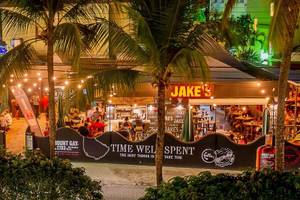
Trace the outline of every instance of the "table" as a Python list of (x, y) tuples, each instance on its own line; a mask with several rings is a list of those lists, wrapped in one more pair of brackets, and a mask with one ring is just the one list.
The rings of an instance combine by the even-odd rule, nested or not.
[(247, 116), (247, 117), (240, 116), (235, 118), (237, 120), (247, 121), (250, 121), (254, 119), (254, 117)]
[(262, 125), (262, 123), (260, 122), (254, 121), (250, 121), (252, 122), (243, 122), (243, 126), (250, 126), (250, 130), (251, 136), (253, 133), (253, 127), (261, 127)]

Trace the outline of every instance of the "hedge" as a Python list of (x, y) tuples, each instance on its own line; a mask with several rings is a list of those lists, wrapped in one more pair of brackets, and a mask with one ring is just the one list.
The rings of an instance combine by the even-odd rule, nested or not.
[(60, 159), (59, 158), (49, 159), (38, 152), (27, 152), (24, 156), (18, 155), (14, 155), (7, 153), (4, 149), (0, 149), (0, 200), (27, 200), (33, 200), (37, 199), (52, 200), (76, 199), (77, 200), (86, 199), (90, 200), (103, 198), (101, 188), (100, 182), (91, 180), (88, 176), (86, 176), (83, 168), (73, 168), (71, 163), (69, 161)]
[(282, 173), (275, 171), (252, 172), (248, 171), (238, 175), (221, 174), (213, 175), (209, 172), (203, 172), (196, 176), (180, 177), (174, 177), (169, 182), (165, 183), (158, 187), (153, 187), (146, 189), (146, 195), (139, 200), (203, 200), (270, 200), (293, 200), (300, 199), (300, 177), (298, 172), (284, 172)]

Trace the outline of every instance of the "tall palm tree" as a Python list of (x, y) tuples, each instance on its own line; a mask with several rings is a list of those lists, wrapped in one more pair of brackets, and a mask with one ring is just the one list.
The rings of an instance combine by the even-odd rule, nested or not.
[[(99, 2), (96, 0), (76, 0), (70, 1), (48, 0), (7, 0), (5, 6), (0, 7), (0, 12), (2, 16), (2, 24), (6, 34), (24, 33), (24, 36), (31, 37), (18, 46), (12, 49), (0, 59), (0, 80), (6, 80), (10, 74), (20, 77), (26, 70), (30, 69), (37, 59), (37, 53), (33, 47), (37, 43), (46, 45), (47, 51), (47, 63), (49, 94), (49, 110), (50, 132), (50, 157), (54, 157), (56, 123), (55, 110), (54, 87), (53, 76), (54, 78), (54, 67), (53, 58), (55, 53), (68, 59), (72, 66), (78, 67), (80, 56), (84, 50), (88, 50), (89, 43), (92, 39), (92, 20), (95, 20), (95, 13), (101, 12), (101, 4), (94, 4), (90, 7), (90, 3)], [(40, 33), (32, 37), (28, 34), (30, 30), (36, 28), (40, 29)]]
[[(134, 26), (133, 33), (127, 33), (113, 21), (99, 18), (99, 23), (97, 28), (99, 37), (95, 39), (94, 48), (103, 48), (100, 42), (105, 38), (110, 41), (111, 51), (120, 59), (137, 62), (143, 65), (139, 67), (131, 66), (119, 69), (117, 66), (107, 70), (94, 74), (94, 79), (90, 81), (96, 81), (101, 89), (107, 91), (114, 85), (115, 89), (123, 90), (123, 87), (134, 87), (135, 82), (145, 75), (153, 77), (153, 85), (157, 86), (158, 110), (158, 131), (156, 141), (156, 154), (155, 158), (156, 170), (156, 181), (158, 186), (162, 181), (162, 174), (165, 128), (165, 108), (166, 88), (170, 82), (174, 74), (180, 75), (186, 78), (191, 78), (195, 77), (202, 78), (207, 78), (209, 73), (208, 67), (203, 54), (204, 50), (219, 48), (218, 44), (206, 34), (204, 33), (201, 24), (194, 24), (194, 18), (199, 6), (207, 1), (191, 0), (133, 0), (125, 6), (121, 7), (129, 16)], [(109, 33), (109, 39), (106, 37)]]
[(277, 120), (277, 127), (275, 135), (275, 146), (276, 150), (275, 161), (275, 166), (276, 170), (282, 171), (284, 168), (284, 126), (285, 104), (285, 100), (287, 93), (287, 84), (291, 62), (291, 57), (293, 46), (293, 41), (298, 21), (299, 23), (300, 1), (298, 0), (274, 0), (274, 15), (272, 19), (270, 30), (269, 40), (271, 41), (275, 51), (281, 53), (281, 57), (280, 72), (278, 84), (278, 97)]

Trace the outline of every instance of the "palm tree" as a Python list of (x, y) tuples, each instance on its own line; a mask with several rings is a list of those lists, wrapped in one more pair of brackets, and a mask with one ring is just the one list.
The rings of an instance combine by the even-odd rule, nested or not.
[(278, 84), (278, 97), (277, 120), (277, 127), (275, 135), (275, 146), (276, 150), (275, 161), (275, 168), (280, 171), (284, 170), (284, 126), (285, 104), (285, 100), (287, 92), (287, 84), (291, 62), (291, 56), (293, 47), (293, 43), (294, 35), (296, 30), (299, 17), (300, 8), (300, 4), (299, 0), (291, 0), (287, 1), (283, 0), (274, 0), (274, 15), (271, 23), (269, 39), (272, 43), (275, 50), (281, 53), (281, 57), (280, 72)]
[[(122, 7), (118, 10), (124, 10), (129, 16), (134, 26), (133, 33), (126, 33), (115, 21), (98, 18), (98, 27), (97, 27), (99, 38), (95, 38), (94, 48), (103, 48), (100, 42), (105, 39), (110, 41), (111, 51), (115, 54), (117, 58), (142, 64), (138, 67), (132, 66), (124, 67), (120, 69), (116, 66), (93, 75), (94, 79), (89, 82), (98, 82), (98, 86), (105, 91), (109, 91), (113, 85), (115, 89), (123, 90), (124, 87), (130, 88), (134, 87), (135, 83), (144, 76), (151, 76), (153, 80), (153, 85), (157, 87), (158, 109), (158, 131), (156, 141), (156, 154), (155, 158), (156, 170), (156, 181), (158, 186), (162, 181), (162, 174), (165, 128), (165, 97), (166, 88), (170, 82), (173, 75), (180, 75), (186, 78), (191, 78), (196, 77), (207, 78), (209, 73), (207, 65), (203, 55), (204, 50), (220, 48), (203, 30), (201, 24), (194, 24), (194, 17), (201, 3), (205, 3), (205, 0), (201, 1), (197, 0), (134, 0)], [(110, 37), (107, 37), (108, 33)]]
[[(277, 121), (277, 127), (275, 135), (275, 146), (276, 150), (275, 161), (275, 166), (276, 170), (282, 171), (284, 168), (284, 126), (285, 104), (285, 100), (287, 92), (287, 84), (288, 78), (291, 62), (291, 56), (293, 48), (293, 41), (299, 17), (300, 1), (298, 0), (292, 0), (288, 1), (282, 0), (274, 0), (274, 13), (270, 27), (269, 40), (277, 53), (281, 53), (281, 57), (280, 72), (278, 84), (278, 98)], [(224, 13), (223, 18), (223, 29), (225, 30), (228, 26), (227, 20), (237, 0), (228, 0)]]
[[(49, 110), (50, 132), (50, 158), (54, 157), (56, 122), (55, 111), (54, 86), (53, 76), (54, 78), (54, 67), (53, 58), (55, 53), (68, 59), (72, 66), (79, 67), (79, 60), (80, 56), (84, 50), (88, 50), (89, 43), (92, 39), (91, 35), (93, 35), (91, 27), (94, 26), (90, 23), (95, 19), (95, 13), (101, 12), (101, 4), (94, 4), (90, 7), (90, 3), (99, 2), (95, 0), (77, 0), (69, 1), (47, 0), (7, 0), (5, 5), (10, 7), (1, 6), (0, 11), (2, 18), (2, 24), (6, 34), (24, 33), (24, 36), (31, 37), (18, 46), (12, 49), (0, 59), (0, 80), (6, 80), (9, 75), (13, 74), (19, 78), (24, 72), (31, 68), (37, 59), (37, 53), (34, 48), (36, 44), (44, 44), (47, 48), (47, 63), (49, 94)], [(34, 30), (35, 26), (41, 32), (32, 37), (28, 34), (30, 30)]]

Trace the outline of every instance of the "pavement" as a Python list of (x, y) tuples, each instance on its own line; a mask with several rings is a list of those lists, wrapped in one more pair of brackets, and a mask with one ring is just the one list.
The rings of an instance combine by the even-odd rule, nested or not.
[[(155, 166), (133, 165), (120, 164), (98, 163), (91, 163), (73, 162), (73, 167), (81, 167), (85, 168), (88, 176), (95, 180), (101, 180), (103, 187), (103, 191), (105, 200), (135, 200), (143, 196), (146, 188), (151, 186), (155, 186), (156, 183), (155, 178)], [(191, 168), (167, 167), (163, 167), (164, 182), (175, 176), (183, 176), (196, 175), (204, 171), (209, 171), (213, 174), (224, 173), (237, 174), (241, 171), (209, 169)]]

